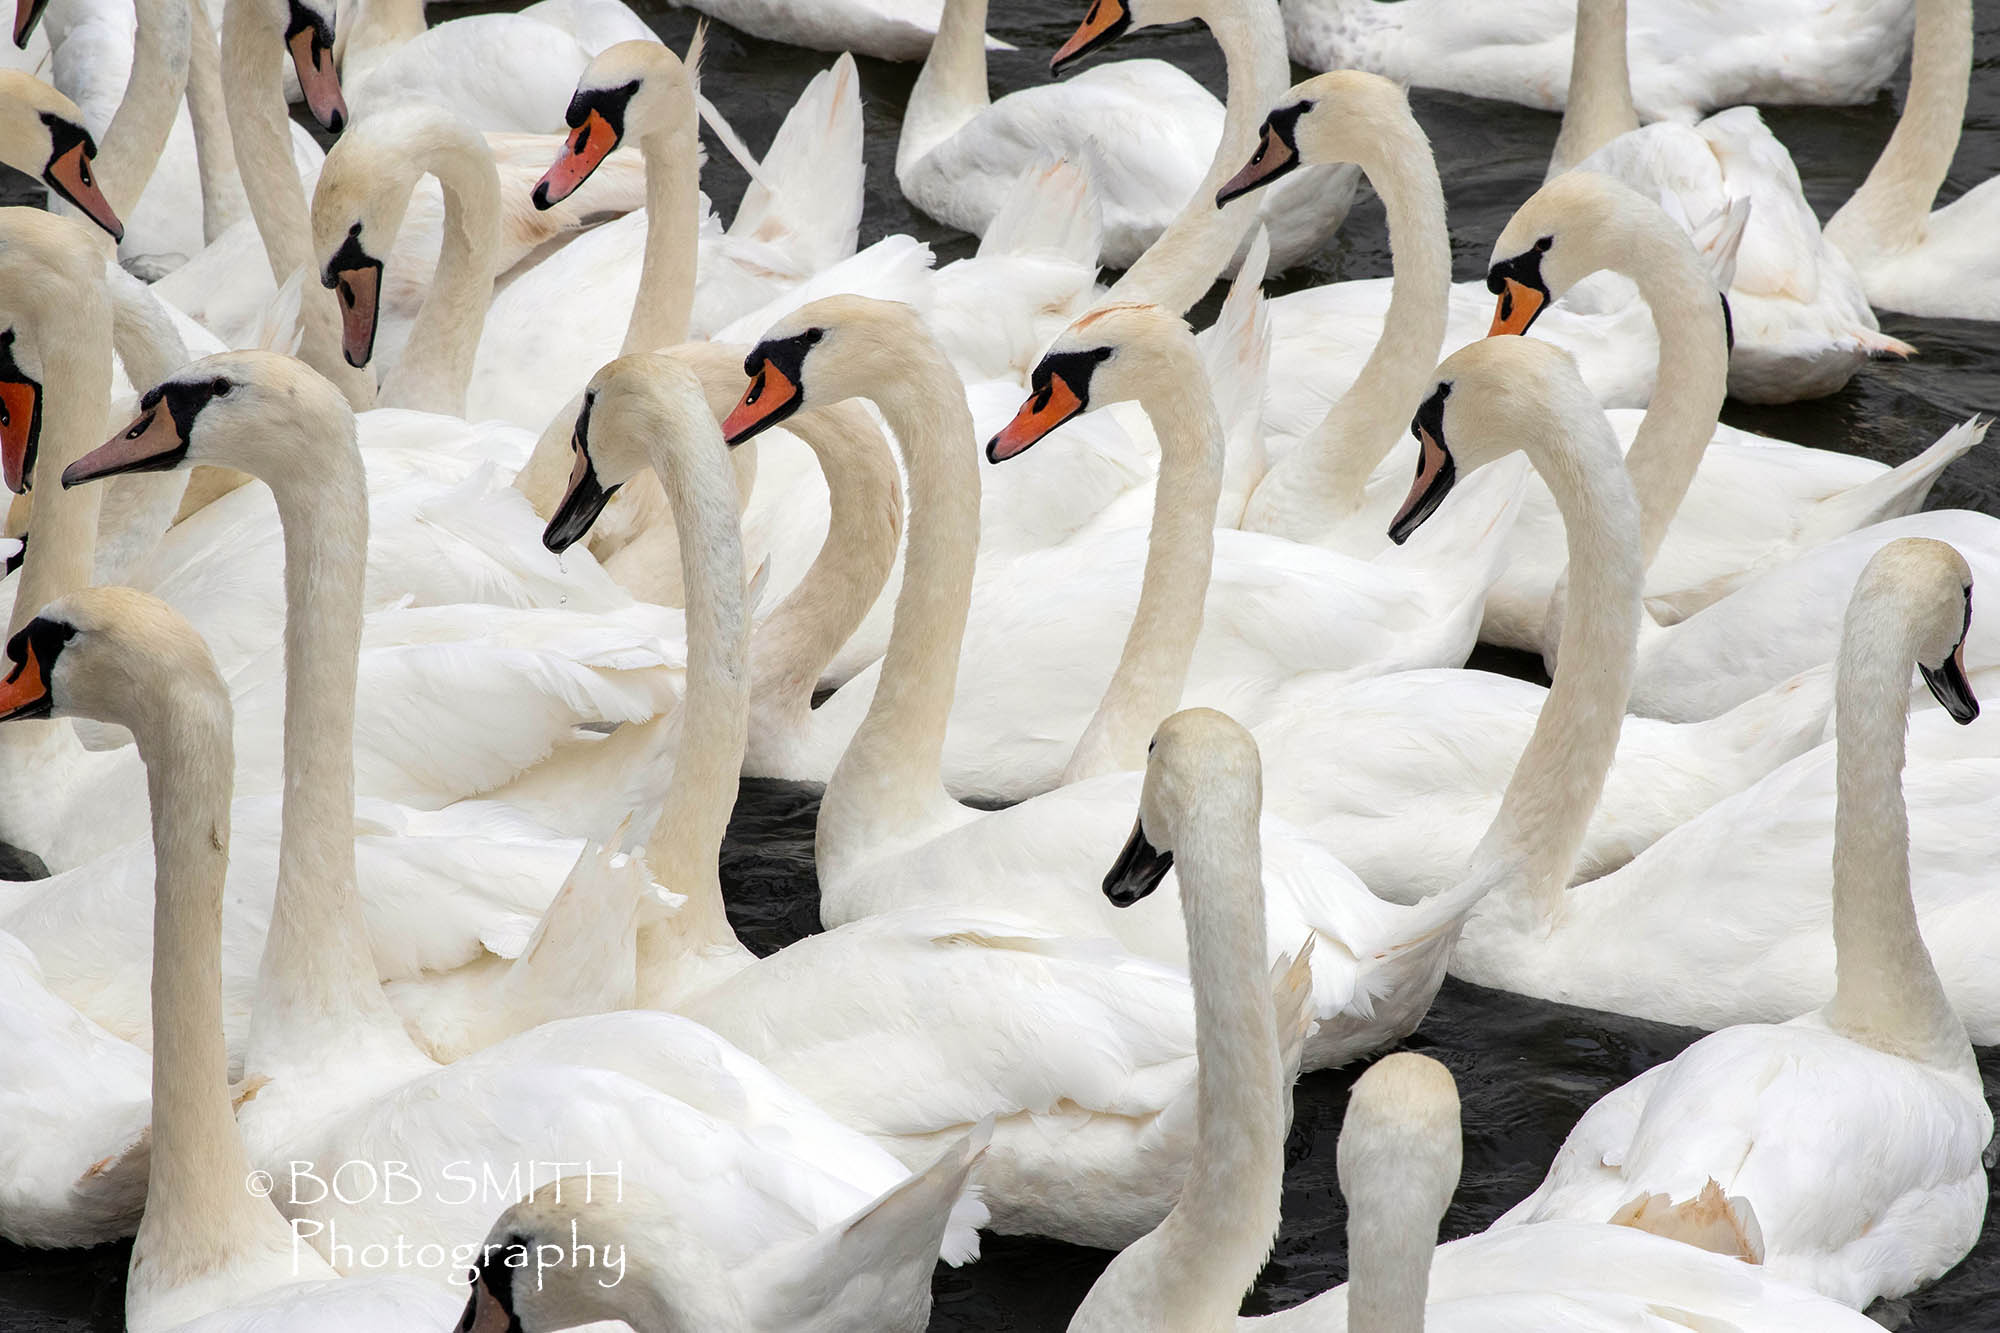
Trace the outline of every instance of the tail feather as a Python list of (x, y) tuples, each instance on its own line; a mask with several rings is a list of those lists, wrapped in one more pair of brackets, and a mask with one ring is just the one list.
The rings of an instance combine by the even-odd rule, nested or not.
[(1102, 235), (1102, 205), (1089, 171), (1083, 164), (1066, 158), (1044, 158), (1024, 172), (985, 232), (977, 252), (979, 256), (1016, 255), (1058, 256), (1095, 270)]
[(1871, 525), (1919, 511), (1942, 469), (1983, 441), (1993, 418), (1975, 417), (1952, 428), (1917, 456), (1869, 481), (1822, 501), (1812, 509), (1799, 534), (1801, 548), (1808, 548)]
[(1740, 1196), (1724, 1196), (1719, 1185), (1711, 1178), (1694, 1198), (1675, 1205), (1666, 1194), (1643, 1195), (1625, 1204), (1608, 1219), (1611, 1224), (1627, 1226), (1748, 1263), (1762, 1264), (1765, 1252), (1764, 1240), (1750, 1200)]
[(864, 195), (863, 124), (857, 68), (851, 55), (843, 54), (831, 67), (815, 76), (784, 120), (728, 231), (731, 236), (770, 242), (784, 236), (806, 272), (817, 272), (856, 253)]
[(1280, 958), (1271, 968), (1277, 1033), (1284, 1080), (1287, 1087), (1299, 1076), (1305, 1045), (1317, 1027), (1312, 981), (1311, 960), (1315, 937), (1308, 934), (1296, 954)]

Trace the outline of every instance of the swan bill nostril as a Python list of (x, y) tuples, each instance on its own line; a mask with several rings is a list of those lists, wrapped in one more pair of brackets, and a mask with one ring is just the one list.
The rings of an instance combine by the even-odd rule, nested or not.
[(1489, 277), (1489, 289), (1497, 293), (1496, 310), (1487, 336), (1522, 335), (1530, 329), (1547, 302), (1547, 293), (1510, 276), (1497, 278)]
[(733, 447), (785, 419), (798, 410), (802, 400), (801, 389), (784, 370), (766, 359), (746, 388), (743, 396), (723, 422), (724, 441)]

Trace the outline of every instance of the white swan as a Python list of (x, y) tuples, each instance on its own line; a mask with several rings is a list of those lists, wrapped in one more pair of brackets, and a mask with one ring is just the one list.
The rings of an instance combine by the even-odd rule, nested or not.
[[(129, 1203), (134, 1214), (144, 1198), (125, 1294), (125, 1326), (140, 1333), (168, 1330), (366, 1328), (392, 1330), (438, 1328), (456, 1306), (452, 1296), (410, 1276), (373, 1276), (344, 1280), (297, 1239), (275, 1207), (242, 1186), (251, 1169), (234, 1122), (218, 982), (225, 872), (229, 853), (230, 716), (227, 693), (199, 637), (161, 602), (122, 588), (93, 588), (69, 595), (46, 608), (10, 644), (12, 672), (0, 690), (0, 719), (34, 714), (84, 716), (130, 728), (146, 758), (154, 807), (152, 855), (157, 865), (153, 999), (159, 1019), (147, 1093), (147, 1056), (132, 1048), (67, 1053), (83, 1060), (68, 1076), (122, 1066), (141, 1080), (134, 1103), (140, 1146), (125, 1158), (98, 1164), (111, 1181), (122, 1181), (135, 1163), (143, 1178)], [(84, 1132), (102, 1100), (52, 1102)], [(86, 1175), (76, 1183), (85, 1200), (108, 1189)], [(53, 1032), (38, 1045), (38, 1055), (52, 1057)], [(72, 1013), (67, 1024), (88, 1027)]]
[[(1837, 392), (1872, 355), (1910, 356), (1916, 349), (1882, 334), (1852, 265), (1822, 236), (1819, 220), (1806, 200), (1792, 158), (1751, 106), (1727, 109), (1692, 126), (1666, 121), (1605, 137), (1587, 151), (1565, 160), (1563, 137), (1558, 140), (1556, 162), (1614, 176), (1650, 199), (1673, 198), (1683, 218), (1697, 221), (1747, 205), (1749, 211), (1727, 295), (1731, 312), (1730, 393), (1746, 401), (1783, 403)], [(1603, 102), (1621, 100), (1628, 119), (1631, 105), (1624, 58), (1625, 4), (1612, 0), (1579, 6), (1572, 87), (1578, 98), (1565, 113), (1564, 137), (1571, 137), (1571, 122)], [(1595, 138), (1600, 131), (1584, 130), (1578, 137)]]
[[(1750, 10), (1719, 12), (1702, 0), (1668, 0), (1643, 6), (1631, 33), (1633, 92), (1642, 118), (1687, 120), (1716, 107), (1750, 103), (1846, 104), (1870, 100), (1896, 72), (1899, 40), (1908, 29), (1911, 0), (1781, 0)], [(1553, 110), (1562, 107), (1569, 76), (1570, 40), (1578, 5), (1572, 0), (1544, 0), (1503, 11), (1487, 9), (1473, 0), (1283, 0), (1291, 52), (1312, 69), (1364, 68), (1407, 84), (1448, 90)]]
[(1979, 1238), (1988, 1185), (1981, 1158), (1994, 1129), (1964, 1026), (1925, 947), (1910, 883), (1907, 815), (1898, 789), (1912, 660), (1955, 720), (1969, 723), (1979, 710), (1966, 684), (1962, 652), (1970, 613), (1971, 570), (1942, 542), (1906, 541), (1882, 548), (1864, 570), (1847, 617), (1839, 689), (1840, 772), (1833, 861), (1832, 920), (1837, 979), (1831, 1000), (1789, 1023), (1725, 1028), (1603, 1098), (1578, 1122), (1541, 1187), (1501, 1220), (1503, 1226), (1556, 1218), (1623, 1220), (1672, 1236), (1688, 1228), (1741, 1237), (1741, 1253), (1767, 1270), (1858, 1308), (1908, 1291), (1953, 1267)]
[[(0, 161), (44, 183), (58, 198), (69, 201), (115, 240), (123, 239), (124, 225), (96, 177), (97, 146), (83, 123), (82, 113), (70, 99), (33, 76), (13, 71), (0, 71)], [(7, 478), (8, 489), (18, 491), (17, 478)]]
[(1989, 179), (1942, 207), (1931, 210), (1955, 154), (1966, 106), (1973, 59), (1973, 14), (1970, 0), (1918, 0), (1910, 85), (1901, 119), (1865, 181), (1826, 225), (1825, 237), (1852, 261), (1873, 306), (1926, 317), (2000, 319), (2000, 270), (1986, 241), (2000, 217), (2000, 181)]
[[(707, 16), (766, 40), (831, 52), (851, 52), (891, 61), (922, 60), (939, 29), (945, 0), (697, 0), (691, 6)], [(1006, 44), (989, 39), (989, 43), (1006, 49)]]
[[(1552, 180), (1522, 204), (1495, 242), (1488, 283), (1498, 297), (1492, 326), (1497, 334), (1533, 330), (1549, 299), (1603, 268), (1631, 277), (1659, 329), (1659, 389), (1630, 438), (1628, 461), (1641, 501), (1650, 602), (1668, 618), (1683, 619), (1719, 601), (1758, 574), (1810, 555), (1814, 548), (1872, 524), (1915, 514), (1940, 471), (1979, 439), (1977, 432), (1958, 429), (1897, 469), (1836, 453), (1731, 433), (1720, 439), (1715, 419), (1726, 393), (1726, 318), (1698, 257), (1666, 216), (1647, 199), (1595, 172), (1573, 172)], [(1537, 494), (1528, 502), (1510, 568), (1489, 604), (1484, 634), (1491, 642), (1538, 648), (1547, 642), (1548, 593), (1559, 576), (1553, 507)], [(1830, 655), (1797, 657), (1734, 692), (1731, 705)], [(1643, 643), (1639, 709), (1646, 713), (1652, 674)], [(1921, 525), (1935, 520), (1918, 514), (1903, 521)]]
[[(1150, 890), (1171, 863), (1179, 870), (1197, 998), (1199, 1130), (1190, 1180), (1168, 1218), (1107, 1265), (1071, 1319), (1073, 1333), (1173, 1327), (1195, 1333), (1266, 1329), (1398, 1329), (1628, 1329), (1647, 1314), (1696, 1325), (1690, 1314), (1748, 1319), (1729, 1328), (1859, 1328), (1860, 1316), (1766, 1279), (1739, 1263), (1626, 1228), (1565, 1224), (1517, 1230), (1525, 1245), (1478, 1237), (1430, 1253), (1459, 1171), (1457, 1094), (1448, 1071), (1428, 1057), (1406, 1053), (1388, 1055), (1356, 1081), (1339, 1143), (1339, 1177), (1349, 1208), (1350, 1283), (1275, 1316), (1239, 1319), (1236, 1312), (1265, 1259), (1277, 1227), (1288, 1108), (1261, 981), (1264, 931), (1257, 880), (1258, 747), (1225, 716), (1193, 709), (1167, 720), (1155, 741), (1133, 837), (1103, 883), (1106, 896), (1123, 903)], [(1476, 1312), (1450, 1302), (1468, 1288), (1478, 1301)], [(1426, 1309), (1427, 1271), (1439, 1271)]]

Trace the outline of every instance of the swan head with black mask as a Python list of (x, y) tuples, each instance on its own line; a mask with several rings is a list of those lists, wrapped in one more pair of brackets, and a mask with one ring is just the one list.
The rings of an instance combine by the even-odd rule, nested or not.
[(617, 359), (600, 368), (587, 386), (572, 434), (572, 471), (566, 491), (544, 530), (544, 545), (559, 554), (581, 540), (620, 488), (654, 463), (647, 441), (677, 441), (681, 447), (699, 447), (704, 440), (720, 454), (722, 447), (700, 376), (690, 367), (669, 353), (639, 353)]
[(878, 402), (895, 401), (912, 408), (952, 406), (929, 403), (936, 383), (957, 379), (916, 310), (907, 304), (854, 295), (838, 295), (808, 303), (775, 323), (745, 357), (744, 370), (750, 381), (742, 397), (723, 423), (724, 441), (735, 446), (805, 410), (860, 396)]
[(1283, 95), (1259, 128), (1256, 149), (1248, 162), (1217, 190), (1217, 207), (1285, 177), (1300, 167), (1352, 162), (1374, 172), (1387, 144), (1400, 144), (1413, 132), (1406, 95), (1395, 82), (1361, 71), (1343, 70), (1317, 75), (1294, 86)]
[(122, 240), (124, 228), (101, 189), (92, 167), (98, 151), (94, 138), (85, 127), (80, 109), (68, 97), (29, 75), (12, 71), (0, 71), (0, 161), (41, 181), (55, 195), (74, 206), (115, 240)]
[(661, 43), (636, 40), (611, 45), (594, 58), (586, 68), (564, 113), (568, 132), (562, 152), (534, 188), (531, 198), (538, 209), (547, 209), (567, 198), (622, 144), (659, 133), (690, 136), (695, 132), (695, 74), (692, 68)]
[[(227, 735), (228, 705), (205, 642), (179, 614), (154, 597), (129, 588), (108, 586), (82, 589), (54, 601), (8, 640), (0, 667), (0, 721), (52, 717), (86, 717), (132, 728), (142, 747), (178, 714), (205, 701), (220, 735)], [(197, 688), (208, 681), (214, 690)], [(180, 669), (161, 669), (177, 662)]]
[(1261, 760), (1255, 741), (1243, 727), (1221, 712), (1197, 708), (1176, 713), (1162, 722), (1149, 746), (1139, 812), (1128, 840), (1103, 881), (1103, 893), (1115, 906), (1130, 907), (1152, 894), (1173, 867), (1181, 830), (1187, 828), (1197, 809), (1210, 818), (1218, 816), (1218, 802), (1238, 803), (1232, 821), (1254, 833), (1261, 808)]
[(1153, 305), (1121, 304), (1102, 307), (1082, 317), (1061, 335), (1030, 373), (1031, 394), (1011, 421), (986, 444), (987, 460), (997, 464), (1022, 454), (1073, 418), (1116, 402), (1143, 400), (1157, 385), (1184, 383), (1191, 372), (1199, 377), (1201, 365), (1192, 334), (1183, 320)]
[(305, 103), (318, 125), (329, 133), (339, 134), (350, 120), (335, 61), (335, 15), (332, 0), (283, 0), (282, 37), (291, 57)]

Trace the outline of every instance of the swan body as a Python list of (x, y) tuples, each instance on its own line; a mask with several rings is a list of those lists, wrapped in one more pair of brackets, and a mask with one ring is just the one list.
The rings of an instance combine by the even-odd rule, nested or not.
[(1860, 1309), (1879, 1297), (1897, 1296), (1951, 1268), (1978, 1238), (1988, 1186), (1982, 1159), (1994, 1127), (1966, 1033), (1924, 943), (1912, 892), (1907, 811), (1899, 789), (1911, 659), (1957, 723), (1969, 723), (1979, 712), (1964, 670), (1964, 644), (1971, 613), (1971, 571), (1949, 545), (1906, 540), (1882, 549), (1863, 571), (1845, 624), (1838, 703), (1839, 753), (1831, 899), (1836, 981), (1831, 1001), (1788, 1023), (1726, 1027), (1604, 1098), (1581, 1118), (1541, 1187), (1501, 1221), (1503, 1226), (1554, 1217), (1610, 1220), (1607, 1208), (1665, 1234), (1718, 1204), (1746, 1255), (1767, 1270)]
[[(772, 41), (830, 52), (851, 52), (891, 61), (923, 60), (939, 28), (946, 0), (812, 0), (699, 0), (689, 6), (713, 19)], [(990, 45), (1007, 46), (988, 37)]]
[[(1895, 74), (1898, 44), (1910, 27), (1911, 0), (1839, 0), (1834, 6), (1791, 0), (1749, 11), (1722, 13), (1697, 0), (1673, 0), (1665, 5), (1642, 5), (1629, 33), (1633, 98), (1641, 118), (1689, 120), (1709, 109), (1748, 103), (1846, 104), (1867, 101)], [(1577, 5), (1566, 0), (1541, 0), (1501, 13), (1459, 0), (1406, 0), (1400, 5), (1373, 0), (1282, 0), (1293, 58), (1314, 69), (1360, 68), (1409, 83), (1554, 110), (1564, 105)]]

